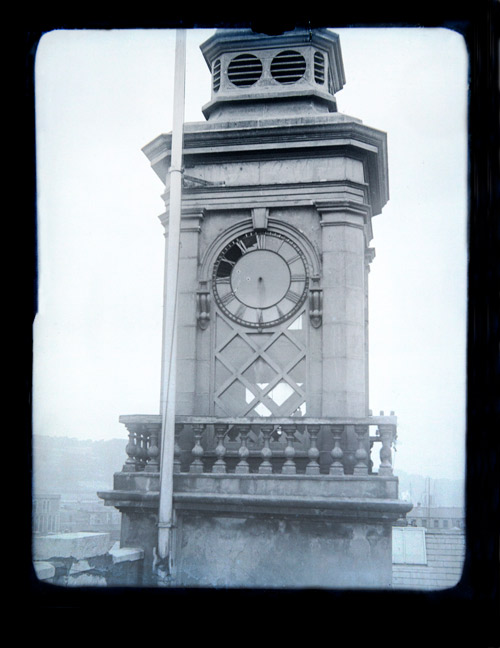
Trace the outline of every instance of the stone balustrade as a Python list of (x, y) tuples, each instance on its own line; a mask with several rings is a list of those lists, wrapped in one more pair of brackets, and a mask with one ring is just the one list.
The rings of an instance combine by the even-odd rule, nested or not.
[[(392, 450), (397, 434), (397, 418), (392, 414), (386, 417), (382, 411), (379, 416), (360, 418), (231, 418), (176, 416), (175, 432), (174, 473), (206, 474), (211, 473), (309, 475), (327, 474), (337, 476), (392, 475)], [(122, 471), (159, 473), (161, 438), (161, 417), (157, 415), (132, 415), (119, 417), (130, 435), (126, 448), (127, 458)], [(372, 450), (375, 443), (380, 445), (378, 471), (373, 471)]]

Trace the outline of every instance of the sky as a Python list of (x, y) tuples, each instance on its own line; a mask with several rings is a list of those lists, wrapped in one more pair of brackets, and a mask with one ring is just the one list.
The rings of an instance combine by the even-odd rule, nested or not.
[[(45, 33), (38, 46), (35, 68), (39, 301), (34, 333), (33, 433), (95, 440), (127, 437), (118, 417), (123, 414), (157, 414), (159, 409), (164, 236), (158, 216), (164, 211), (163, 186), (140, 149), (172, 126), (175, 30), (61, 30)], [(370, 274), (370, 406), (374, 413), (394, 411), (398, 418), (398, 440), (394, 468), (436, 478), (462, 478), (465, 473), (467, 218), (467, 106), (468, 54), (460, 34), (441, 28), (404, 28), (334, 29), (340, 38), (347, 85), (336, 95), (338, 110), (388, 134), (390, 200), (373, 222), (375, 256)], [(205, 121), (200, 108), (210, 100), (210, 73), (198, 47), (214, 30), (187, 30), (185, 122)]]

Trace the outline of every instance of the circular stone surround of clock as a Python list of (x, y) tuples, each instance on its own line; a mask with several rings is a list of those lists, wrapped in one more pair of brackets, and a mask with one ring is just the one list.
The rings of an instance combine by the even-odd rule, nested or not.
[(213, 272), (213, 291), (216, 302), (221, 310), (232, 320), (243, 325), (256, 328), (274, 326), (294, 315), (301, 307), (306, 297), (309, 282), (307, 265), (304, 255), (300, 249), (292, 240), (280, 233), (268, 230), (264, 231), (251, 231), (237, 237), (224, 247), (215, 261)]

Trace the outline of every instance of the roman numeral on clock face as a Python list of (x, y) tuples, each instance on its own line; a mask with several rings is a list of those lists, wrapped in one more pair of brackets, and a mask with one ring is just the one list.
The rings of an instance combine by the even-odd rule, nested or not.
[(221, 300), (222, 304), (227, 305), (235, 299), (235, 295), (232, 291), (221, 297)]
[(295, 254), (292, 258), (286, 260), (289, 265), (293, 264), (293, 263), (301, 258), (299, 254)]
[(240, 305), (235, 313), (235, 316), (239, 318), (242, 318), (246, 310), (246, 306), (244, 304), (240, 304)]
[(224, 262), (230, 265), (230, 266), (234, 266), (236, 262), (226, 258), (227, 257), (222, 257), (220, 260), (220, 262)]
[(285, 298), (286, 298), (295, 303), (298, 303), (300, 300), (300, 295), (289, 289), (285, 296)]
[(266, 245), (266, 237), (265, 233), (257, 233), (256, 236), (257, 248), (260, 249), (265, 249)]
[(245, 254), (248, 250), (248, 249), (243, 241), (237, 239), (236, 244), (243, 254)]

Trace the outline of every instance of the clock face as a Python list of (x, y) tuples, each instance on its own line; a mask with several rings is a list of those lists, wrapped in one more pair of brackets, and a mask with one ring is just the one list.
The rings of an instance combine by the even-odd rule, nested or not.
[(306, 296), (308, 285), (307, 265), (303, 254), (296, 244), (282, 234), (267, 231), (246, 233), (231, 241), (220, 253), (215, 263), (213, 273), (213, 286), (215, 299), (222, 311), (234, 321), (250, 327), (261, 328), (275, 325), (296, 313), (302, 305)]

